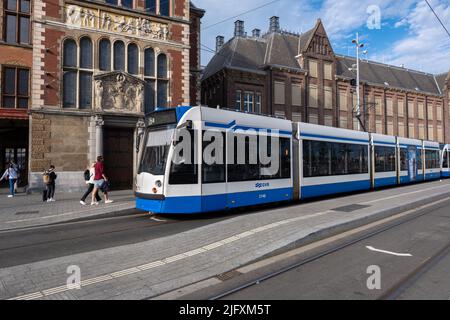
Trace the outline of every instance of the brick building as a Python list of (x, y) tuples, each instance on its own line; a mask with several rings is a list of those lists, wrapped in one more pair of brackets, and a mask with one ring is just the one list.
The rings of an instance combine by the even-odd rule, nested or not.
[[(199, 60), (200, 19), (205, 13), (186, 0), (108, 0), (86, 1), (34, 0), (17, 0), (17, 8), (2, 8), (2, 21), (0, 31), (5, 35), (1, 44), (0, 62), (2, 66), (2, 104), (0, 108), (2, 139), (2, 157), (11, 150), (10, 143), (15, 149), (15, 159), (19, 158), (22, 148), (26, 149), (24, 164), (30, 189), (41, 188), (41, 172), (51, 164), (55, 165), (58, 172), (58, 190), (79, 190), (84, 188), (82, 173), (98, 155), (104, 155), (107, 172), (115, 188), (132, 188), (137, 162), (137, 143), (143, 131), (145, 114), (159, 107), (189, 105), (192, 99), (200, 98)], [(25, 24), (22, 20), (24, 16), (28, 18), (28, 35), (23, 35)], [(14, 33), (10, 16), (18, 15)], [(24, 3), (29, 4), (28, 10), (25, 14), (20, 7)], [(17, 86), (12, 86), (7, 79), (16, 79)], [(8, 0), (1, 3), (8, 5), (14, 1)], [(25, 77), (27, 86), (21, 82)]]
[[(349, 70), (356, 62), (355, 58), (335, 54), (322, 23), (319, 19), (313, 29), (301, 34), (294, 34), (281, 30), (278, 17), (271, 17), (269, 31), (262, 36), (260, 30), (254, 29), (250, 36), (244, 31), (244, 21), (236, 21), (234, 37), (225, 43), (222, 36), (216, 37), (216, 53), (204, 71), (202, 79), (202, 102), (212, 107), (219, 106), (286, 117), (293, 120), (352, 129), (358, 129), (358, 121), (355, 116), (356, 96), (355, 88), (350, 82), (356, 78), (356, 72)], [(449, 121), (450, 95), (450, 72), (438, 75), (434, 75), (400, 67), (362, 60), (360, 64), (361, 78), (361, 120), (367, 131), (399, 136), (432, 140), (449, 143), (450, 139)]]
[[(32, 64), (31, 20), (32, 4), (30, 0), (11, 0), (7, 1), (0, 1), (0, 169), (3, 174), (6, 163), (12, 160), (19, 165), (21, 177), (20, 185), (26, 185), (28, 172), (28, 138), (29, 124), (27, 111), (31, 103), (31, 96), (30, 83)], [(6, 183), (2, 182), (0, 187), (5, 187)]]

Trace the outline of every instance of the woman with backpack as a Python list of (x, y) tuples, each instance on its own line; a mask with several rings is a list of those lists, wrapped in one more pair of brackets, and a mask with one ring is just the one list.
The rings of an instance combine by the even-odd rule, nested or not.
[(95, 167), (94, 184), (94, 190), (92, 194), (91, 206), (92, 205), (98, 205), (98, 202), (94, 200), (98, 194), (98, 192), (100, 189), (104, 193), (105, 199), (105, 204), (114, 203), (112, 202), (114, 201), (109, 199), (107, 184), (108, 184), (108, 180), (104, 172), (104, 160), (102, 156), (98, 156), (97, 161), (94, 167)]
[(47, 202), (53, 202), (55, 201), (54, 197), (55, 189), (56, 184), (55, 183), (57, 176), (55, 172), (55, 166), (51, 164), (50, 168), (43, 173), (43, 179), (44, 183), (46, 186), (46, 194)]
[(10, 195), (8, 195), (8, 198), (11, 198), (15, 196), (15, 184), (18, 178), (18, 173), (13, 163), (11, 161), (8, 165), (7, 163), (7, 168), (6, 170), (0, 179), (0, 181), (4, 180), (2, 179), (9, 180), (9, 183)]
[[(85, 201), (88, 196), (94, 189), (95, 183), (94, 185), (95, 171), (95, 163), (96, 162), (92, 163), (91, 167), (87, 169), (84, 173), (84, 178), (88, 187), (87, 191), (85, 193), (82, 197), (80, 201), (81, 206), (82, 205), (86, 205)], [(102, 200), (98, 193), (96, 195), (96, 201), (99, 202)]]

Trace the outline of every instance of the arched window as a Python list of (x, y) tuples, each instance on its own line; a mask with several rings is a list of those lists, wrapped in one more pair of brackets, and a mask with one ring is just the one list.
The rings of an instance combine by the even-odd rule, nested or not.
[(79, 109), (92, 109), (92, 77), (93, 73), (92, 71), (93, 67), (92, 58), (92, 41), (87, 37), (83, 37), (80, 41), (80, 59), (79, 82)]
[(160, 107), (167, 107), (168, 86), (167, 63), (167, 56), (164, 54), (159, 54), (157, 60), (157, 106)]
[(154, 50), (151, 48), (149, 48), (145, 50), (144, 55), (144, 61), (145, 59), (144, 68), (144, 75), (150, 77), (154, 77), (155, 75), (155, 57)]
[(127, 65), (128, 67), (128, 72), (135, 75), (138, 74), (139, 70), (139, 53), (138, 46), (133, 43), (128, 45), (128, 57), (127, 55), (128, 61)]
[(92, 41), (87, 37), (83, 37), (80, 41), (80, 67), (83, 68), (88, 69), (92, 69)]
[(159, 54), (158, 57), (157, 74), (158, 78), (167, 78), (167, 58), (165, 54)]
[(155, 56), (153, 48), (147, 48), (144, 52), (144, 79), (146, 83), (145, 90), (145, 99), (144, 103), (145, 107), (145, 113), (149, 113), (155, 109), (155, 96), (156, 98), (155, 91), (156, 87), (155, 70)]
[(77, 46), (75, 41), (71, 39), (64, 40), (63, 49), (63, 106), (67, 108), (75, 108), (77, 103), (76, 99), (77, 73)]
[(123, 42), (121, 41), (116, 41), (114, 44), (114, 70), (125, 71), (125, 47)]
[(102, 71), (110, 71), (111, 69), (111, 45), (109, 40), (107, 39), (102, 39), (99, 44), (99, 69)]
[(63, 48), (64, 52), (63, 59), (63, 63), (65, 67), (76, 67), (77, 65), (77, 46), (75, 41), (71, 39), (66, 39), (68, 40), (65, 40)]
[(146, 0), (145, 3), (145, 8), (148, 14), (149, 13), (156, 13), (157, 6), (156, 5), (156, 0)]
[(77, 53), (77, 43), (72, 39), (68, 39), (64, 41), (63, 48), (63, 107), (68, 108), (74, 108), (87, 109), (92, 108), (92, 85), (93, 65), (92, 42), (87, 36), (80, 39), (80, 54), (78, 58)]

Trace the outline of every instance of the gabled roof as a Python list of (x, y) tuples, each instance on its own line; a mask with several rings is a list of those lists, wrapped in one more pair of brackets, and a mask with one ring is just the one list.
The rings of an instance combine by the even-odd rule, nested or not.
[[(282, 31), (270, 32), (259, 38), (247, 37), (235, 37), (223, 45), (219, 52), (215, 54), (205, 69), (202, 78), (204, 80), (224, 69), (236, 69), (259, 73), (265, 73), (265, 67), (272, 66), (296, 70), (303, 70), (298, 62), (297, 55), (306, 51), (314, 35), (320, 27), (324, 27), (319, 19), (314, 28), (300, 35)], [(402, 89), (419, 92), (442, 95), (446, 74), (436, 75), (380, 63), (362, 60), (360, 64), (360, 71), (361, 81), (376, 85)], [(356, 78), (356, 74), (348, 69), (357, 61), (352, 57), (335, 55), (337, 63), (336, 75), (346, 78)]]
[[(439, 89), (434, 75), (427, 73), (375, 62), (372, 61), (360, 60), (360, 75), (361, 81), (369, 83), (388, 87), (404, 89), (435, 94), (441, 95), (440, 89)], [(355, 78), (356, 76), (355, 72), (348, 70), (356, 63), (356, 59), (352, 57), (336, 55), (337, 61), (337, 75), (348, 78)]]
[(436, 77), (436, 81), (442, 93), (443, 92), (445, 91), (445, 82), (447, 78), (450, 82), (450, 71), (447, 75), (447, 73), (443, 73), (435, 76)]

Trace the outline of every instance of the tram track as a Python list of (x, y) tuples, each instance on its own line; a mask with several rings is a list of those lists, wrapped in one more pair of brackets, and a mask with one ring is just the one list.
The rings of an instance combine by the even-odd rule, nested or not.
[[(414, 221), (429, 214), (434, 210), (447, 206), (450, 202), (449, 197), (434, 203), (401, 213), (389, 218), (391, 220), (397, 216), (399, 220), (397, 221), (385, 223), (380, 227), (370, 228), (369, 231), (357, 236), (351, 240), (343, 242), (321, 251), (305, 258), (302, 258), (274, 271), (267, 272), (243, 283), (210, 296), (207, 300), (218, 300), (230, 297), (235, 294), (293, 270), (307, 265), (318, 260), (349, 247)], [(429, 271), (443, 260), (450, 252), (450, 245), (449, 243), (436, 253), (424, 261), (410, 273), (388, 289), (377, 299), (386, 300), (396, 299), (409, 288), (416, 283)]]

